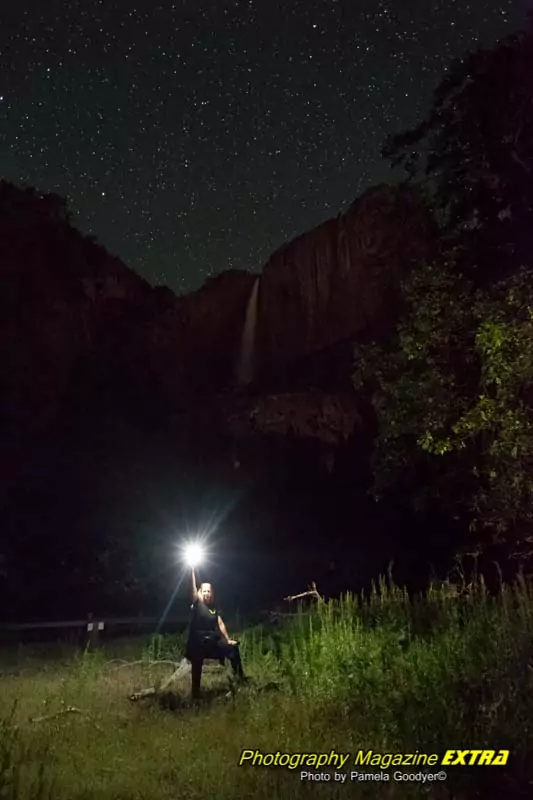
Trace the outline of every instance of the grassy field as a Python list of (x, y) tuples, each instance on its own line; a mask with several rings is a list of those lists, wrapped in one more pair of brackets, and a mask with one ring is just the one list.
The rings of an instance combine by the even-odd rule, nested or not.
[[(340, 601), (321, 604), (279, 627), (257, 628), (239, 632), (245, 669), (253, 677), (251, 684), (235, 691), (224, 668), (208, 671), (203, 680), (205, 696), (197, 706), (189, 704), (189, 677), (154, 697), (132, 702), (128, 696), (142, 688), (162, 684), (181, 657), (183, 643), (169, 637), (122, 641), (96, 652), (75, 652), (67, 646), (44, 652), (38, 646), (6, 651), (0, 657), (0, 798), (15, 800), (125, 800), (215, 798), (437, 798), (459, 800), (533, 798), (533, 587), (523, 580), (489, 598), (481, 581), (465, 597), (456, 597), (444, 587), (431, 590), (426, 598), (412, 603), (400, 590), (382, 585), (366, 600), (347, 595)], [(389, 781), (350, 781), (350, 771), (380, 772), (380, 768), (352, 766), (356, 751), (444, 753), (448, 749), (510, 749), (508, 766), (430, 768), (431, 773), (446, 769), (447, 780), (428, 784), (394, 780), (391, 766)], [(242, 749), (288, 753), (349, 753), (347, 783), (301, 780), (300, 769), (238, 765)], [(404, 767), (401, 772), (420, 772), (422, 768)], [(333, 771), (322, 767), (312, 773)]]

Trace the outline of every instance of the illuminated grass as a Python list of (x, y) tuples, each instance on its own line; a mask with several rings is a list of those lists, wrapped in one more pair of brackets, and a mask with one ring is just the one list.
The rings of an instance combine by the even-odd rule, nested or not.
[(442, 586), (416, 602), (383, 581), (366, 601), (350, 595), (302, 613), (281, 630), (256, 628), (241, 633), (243, 660), (255, 683), (227, 699), (228, 672), (207, 672), (203, 682), (209, 700), (196, 709), (188, 703), (188, 678), (164, 697), (162, 706), (153, 699), (130, 703), (130, 693), (165, 680), (173, 669), (167, 662), (180, 660), (183, 645), (168, 637), (156, 637), (148, 644), (121, 643), (119, 650), (94, 653), (61, 654), (59, 660), (33, 661), (27, 647), (17, 654), (21, 674), (1, 677), (0, 715), (5, 720), (0, 733), (0, 797), (13, 800), (156, 799), (304, 797), (416, 798), (429, 796), (419, 784), (380, 783), (322, 784), (300, 782), (299, 770), (237, 766), (242, 749), (291, 752), (419, 751), (440, 753), (449, 748), (510, 748), (514, 762), (506, 768), (448, 769), (448, 782), (431, 786), (430, 797), (456, 800), (525, 797), (533, 779), (533, 601), (531, 586), (523, 580), (490, 598), (480, 581), (465, 598), (452, 597)]

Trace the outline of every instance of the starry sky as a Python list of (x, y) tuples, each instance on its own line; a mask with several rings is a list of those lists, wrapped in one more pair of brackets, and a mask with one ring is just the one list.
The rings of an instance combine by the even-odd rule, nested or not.
[(523, 26), (529, 0), (176, 0), (172, 2), (136, 0), (19, 0), (0, 12), (0, 178), (67, 196), (77, 228), (94, 236), (152, 284), (166, 284), (179, 294), (198, 288), (209, 277), (231, 268), (259, 271), (271, 253), (287, 241), (340, 212), (370, 185), (397, 177), (379, 154), (386, 135), (414, 126), (430, 109), (432, 93), (450, 62), (480, 44), (487, 45)]

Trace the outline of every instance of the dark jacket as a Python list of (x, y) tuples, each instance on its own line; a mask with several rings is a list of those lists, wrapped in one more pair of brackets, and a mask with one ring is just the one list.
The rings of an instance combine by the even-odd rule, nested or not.
[(213, 655), (222, 639), (218, 624), (219, 616), (217, 609), (196, 599), (191, 606), (191, 616), (190, 620), (186, 652), (185, 657), (189, 659), (201, 657), (207, 658), (214, 657), (218, 657), (218, 655)]

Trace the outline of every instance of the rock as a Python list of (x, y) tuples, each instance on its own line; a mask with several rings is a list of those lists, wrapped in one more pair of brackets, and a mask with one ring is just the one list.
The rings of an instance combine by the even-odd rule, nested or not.
[(234, 383), (238, 362), (247, 303), (256, 277), (246, 271), (230, 270), (208, 280), (202, 288), (178, 299), (174, 332), (169, 324), (166, 330), (170, 335), (169, 340), (175, 345), (174, 358), (179, 358), (185, 385), (189, 394), (209, 394), (220, 391)]
[(246, 411), (228, 417), (228, 429), (238, 437), (254, 433), (284, 435), (291, 434), (300, 438), (316, 439), (324, 443), (336, 445), (348, 439), (358, 430), (361, 420), (357, 407), (355, 394), (329, 394), (318, 391), (311, 390), (306, 392), (260, 396)]
[[(0, 322), (1, 356), (10, 376), (4, 386), (3, 408), (14, 427), (44, 428), (70, 408), (93, 405), (98, 414), (130, 413), (134, 416), (169, 413), (234, 386), (242, 347), (244, 321), (256, 275), (234, 269), (211, 279), (198, 291), (176, 298), (167, 287), (153, 288), (88, 237), (84, 237), (69, 225), (62, 199), (17, 189), (2, 181), (0, 185), (0, 272), (3, 288)], [(320, 355), (363, 332), (390, 325), (394, 289), (411, 260), (427, 251), (429, 222), (411, 190), (379, 187), (366, 193), (344, 213), (291, 242), (268, 259), (260, 279), (255, 347), (252, 353), (256, 380), (272, 393), (272, 380), (284, 370), (280, 392), (294, 391), (294, 378), (299, 375), (300, 387), (331, 387), (329, 370), (336, 359)], [(343, 355), (342, 370), (349, 382), (349, 368)]]
[[(61, 591), (69, 596), (72, 613), (86, 613), (86, 586), (110, 608), (142, 596), (141, 580), (132, 568), (131, 540), (159, 528), (159, 492), (175, 512), (195, 503), (209, 481), (241, 490), (248, 480), (255, 490), (242, 492), (242, 505), (255, 503), (254, 536), (276, 549), (297, 526), (282, 519), (280, 509), (291, 503), (303, 538), (330, 525), (339, 541), (352, 524), (353, 484), (362, 456), (360, 403), (351, 386), (352, 340), (385, 333), (392, 327), (399, 281), (413, 259), (429, 252), (432, 226), (416, 195), (404, 188), (378, 187), (364, 194), (344, 213), (287, 244), (267, 261), (261, 276), (233, 269), (207, 281), (199, 291), (177, 297), (166, 287), (153, 287), (70, 225), (63, 200), (0, 182), (0, 357), (4, 366), (0, 398), (1, 451), (0, 460), (0, 498), (5, 534), (0, 589), (7, 586), (2, 606), (22, 615), (34, 594), (50, 598), (49, 614)], [(241, 385), (236, 385), (243, 349), (251, 360)], [(361, 466), (356, 492), (363, 497), (366, 472)], [(262, 492), (265, 499), (260, 516), (256, 513)], [(245, 319), (250, 336), (243, 348)], [(137, 585), (137, 596), (123, 587)]]
[(0, 180), (0, 277), (2, 288), (0, 299), (0, 356), (5, 371), (2, 386), (2, 409), (8, 429), (23, 429), (29, 433), (46, 428), (63, 410), (63, 394), (68, 391), (73, 369), (80, 354), (94, 349), (94, 330), (111, 305), (119, 303), (122, 308), (140, 304), (149, 298), (151, 289), (147, 283), (101, 247), (69, 225), (62, 199), (54, 195), (40, 195), (31, 190), (18, 189)]
[(379, 186), (369, 190), (351, 205), (347, 212), (302, 235), (273, 254), (263, 269), (260, 288), (258, 332), (258, 357), (261, 371), (275, 372), (282, 364), (368, 330), (375, 332), (389, 329), (400, 281), (413, 261), (428, 253), (432, 242), (433, 227), (429, 213), (412, 189)]

